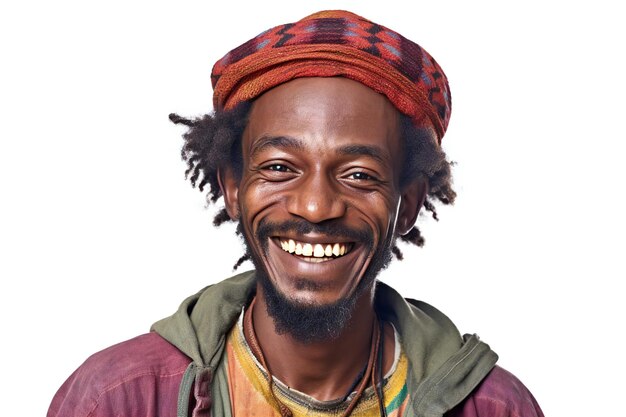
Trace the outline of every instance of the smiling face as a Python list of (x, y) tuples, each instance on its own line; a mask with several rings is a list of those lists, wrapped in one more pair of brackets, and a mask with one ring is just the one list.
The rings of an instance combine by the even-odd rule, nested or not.
[(399, 134), (399, 114), (386, 98), (357, 82), (343, 78), (301, 78), (281, 85), (265, 93), (254, 102), (242, 140), (243, 167), (240, 179), (228, 172), (222, 175), (222, 187), (228, 212), (234, 218), (238, 218), (257, 268), (262, 269), (271, 284), (281, 296), (294, 303), (319, 306), (331, 305), (356, 293), (358, 288), (369, 285), (388, 256), (390, 246), (397, 233), (406, 233), (413, 225), (425, 190), (416, 181), (401, 191), (399, 184), (402, 161), (402, 144)]

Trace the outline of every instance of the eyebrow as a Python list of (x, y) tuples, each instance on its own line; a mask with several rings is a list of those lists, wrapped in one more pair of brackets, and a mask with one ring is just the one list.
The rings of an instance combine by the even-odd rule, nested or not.
[[(264, 150), (271, 147), (286, 148), (298, 150), (304, 150), (305, 146), (302, 140), (288, 136), (263, 136), (254, 143), (251, 152), (251, 157), (253, 157)], [(368, 156), (384, 164), (389, 159), (384, 151), (380, 147), (368, 145), (347, 145), (340, 147), (336, 152), (341, 155), (364, 156)]]
[(380, 147), (367, 145), (346, 145), (338, 149), (338, 153), (342, 155), (355, 155), (360, 156), (362, 155), (371, 157), (375, 159), (381, 163), (385, 163), (389, 158), (386, 157), (386, 154)]
[(302, 141), (296, 138), (287, 136), (261, 136), (254, 144), (251, 150), (251, 157), (253, 157), (259, 153), (267, 148), (272, 147), (289, 148), (291, 149), (302, 150), (304, 149), (304, 145)]

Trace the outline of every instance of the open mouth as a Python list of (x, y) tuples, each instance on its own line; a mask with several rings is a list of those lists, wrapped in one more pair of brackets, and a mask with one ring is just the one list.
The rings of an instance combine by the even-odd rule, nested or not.
[(349, 242), (312, 243), (302, 242), (290, 239), (276, 237), (275, 239), (281, 248), (286, 252), (298, 257), (303, 260), (309, 262), (323, 262), (332, 260), (347, 255), (353, 248), (355, 243)]

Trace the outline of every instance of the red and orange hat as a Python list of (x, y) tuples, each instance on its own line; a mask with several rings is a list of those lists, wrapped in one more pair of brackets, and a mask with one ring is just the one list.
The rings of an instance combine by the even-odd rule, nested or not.
[(422, 47), (391, 30), (347, 11), (334, 10), (317, 12), (296, 22), (275, 27), (262, 33), (229, 52), (214, 65), (211, 76), (214, 93), (213, 99), (215, 110), (231, 109), (241, 102), (252, 100), (272, 88), (296, 78), (342, 76), (359, 82), (386, 96), (399, 111), (409, 116), (417, 126), (423, 125), (429, 119), (435, 129), (440, 144), (446, 130), (451, 112), (451, 99), (447, 78), (438, 64)]

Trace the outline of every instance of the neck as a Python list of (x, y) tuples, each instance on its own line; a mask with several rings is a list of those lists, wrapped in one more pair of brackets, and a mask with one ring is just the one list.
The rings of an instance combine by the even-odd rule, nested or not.
[[(252, 313), (252, 322), (260, 350), (271, 373), (292, 389), (296, 389), (322, 401), (342, 398), (353, 385), (358, 376), (367, 363), (370, 353), (372, 333), (375, 320), (373, 301), (373, 287), (362, 294), (356, 302), (351, 319), (337, 338), (316, 342), (303, 342), (294, 338), (289, 334), (280, 334), (276, 332), (273, 319), (268, 315), (262, 287), (258, 285), (256, 300)], [(384, 333), (384, 350), (383, 371), (387, 370), (393, 361), (393, 333), (387, 329)]]

